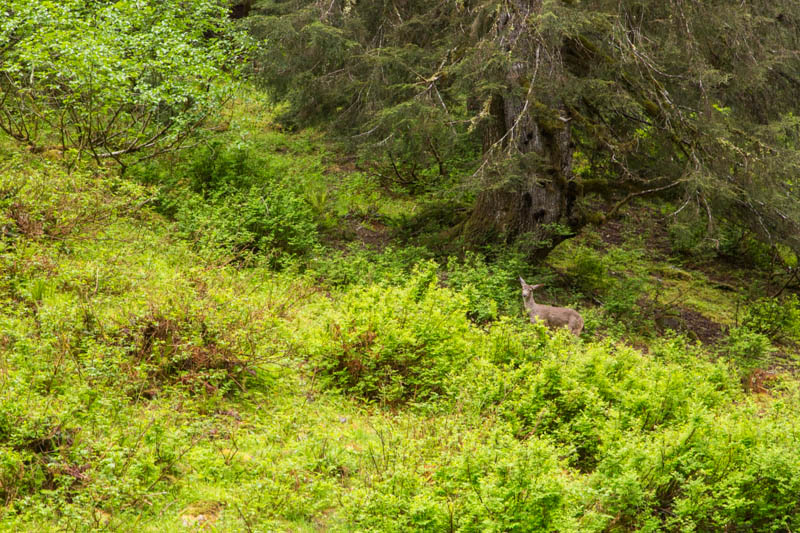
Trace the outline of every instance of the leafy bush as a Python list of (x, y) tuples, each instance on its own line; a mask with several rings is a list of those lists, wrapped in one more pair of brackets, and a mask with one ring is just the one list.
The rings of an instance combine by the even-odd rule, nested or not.
[(254, 372), (252, 358), (236, 352), (226, 330), (209, 318), (205, 317), (201, 309), (191, 310), (175, 308), (165, 310), (151, 309), (142, 316), (131, 316), (127, 324), (117, 332), (119, 344), (123, 346), (138, 379), (132, 382), (129, 393), (153, 397), (164, 384), (179, 384), (186, 387), (190, 392), (212, 394), (219, 392), (223, 394), (241, 390)]
[(464, 454), (454, 477), (461, 483), (463, 509), (460, 515), (461, 531), (513, 531), (518, 532), (555, 530), (564, 514), (567, 492), (563, 478), (559, 475), (556, 449), (545, 441), (533, 437), (521, 442), (506, 437), (499, 437), (489, 446), (480, 446)]
[(312, 362), (324, 376), (328, 385), (370, 401), (377, 401), (385, 405), (396, 405), (407, 401), (424, 402), (450, 395), (445, 379), (464, 364), (469, 354), (469, 339), (474, 335), (466, 315), (467, 299), (450, 290), (437, 288), (436, 263), (423, 263), (417, 268), (409, 281), (402, 286), (373, 286), (353, 289), (344, 294), (335, 308), (328, 309), (322, 317), (323, 329), (307, 339), (301, 339), (301, 346), (309, 355)]
[[(524, 271), (525, 265), (517, 255), (503, 256), (490, 263), (479, 253), (467, 252), (463, 259), (449, 256), (446, 266), (439, 268), (439, 276), (443, 284), (467, 298), (468, 304), (467, 316), (480, 324), (497, 319), (502, 315), (519, 315), (522, 307), (518, 278), (520, 272)], [(363, 285), (376, 284), (398, 284), (404, 281), (418, 262), (432, 259), (432, 253), (427, 248), (415, 246), (394, 247), (390, 246), (379, 252), (363, 248), (360, 244), (354, 243), (345, 251), (330, 250), (309, 260), (309, 271), (319, 280), (329, 286), (340, 287), (355, 284)]]
[(411, 213), (401, 213), (386, 221), (393, 226), (398, 236), (405, 240), (427, 236), (433, 246), (442, 247), (443, 243), (436, 237), (430, 237), (440, 234), (462, 222), (468, 210), (468, 205), (461, 198), (448, 198), (444, 200), (433, 200), (422, 203), (418, 210)]
[[(563, 530), (597, 531), (624, 530), (717, 530), (740, 527), (756, 531), (780, 530), (797, 523), (796, 495), (799, 433), (791, 420), (796, 398), (778, 402), (773, 409), (751, 404), (741, 397), (737, 381), (724, 363), (704, 362), (697, 352), (687, 357), (685, 341), (677, 337), (659, 344), (656, 361), (631, 349), (606, 342), (575, 351), (567, 335), (555, 335), (533, 350), (536, 356), (513, 364), (475, 362), (457, 377), (460, 404), (466, 412), (475, 412), (478, 420), (490, 420), (499, 415), (522, 443), (534, 439), (550, 439), (571, 468), (587, 473), (584, 478), (570, 477), (569, 490), (574, 491), (575, 523)], [(490, 528), (511, 515), (502, 513), (482, 527)], [(454, 475), (440, 478), (441, 485), (456, 487)], [(484, 450), (470, 452), (478, 458)], [(512, 485), (509, 475), (506, 486)]]
[(194, 0), (171, 4), (154, 1), (129, 1), (87, 3), (81, 0), (66, 0), (54, 3), (42, 0), (7, 0), (0, 35), (0, 59), (4, 74), (0, 87), (4, 95), (0, 128), (14, 138), (40, 150), (53, 143), (59, 150), (85, 152), (96, 159), (124, 161), (129, 154), (144, 153), (144, 157), (174, 150), (229, 96), (239, 68), (234, 60), (244, 49), (226, 16), (227, 2)]
[(285, 175), (284, 169), (274, 165), (268, 156), (258, 153), (255, 147), (242, 141), (230, 143), (220, 139), (215, 139), (187, 154), (185, 160), (179, 167), (177, 173), (167, 177), (168, 184), (176, 188), (186, 187), (206, 197), (226, 188), (237, 189), (246, 189), (257, 184), (279, 180)]
[(606, 439), (615, 439), (617, 430), (653, 431), (683, 421), (696, 405), (717, 406), (738, 389), (738, 385), (722, 365), (694, 362), (703, 371), (683, 367), (674, 363), (654, 363), (631, 349), (609, 343), (597, 344), (583, 350), (576, 350), (568, 333), (560, 332), (554, 336), (544, 335), (537, 346), (526, 343), (528, 355), (502, 367), (476, 366), (455, 378), (465, 395), (458, 399), (468, 405), (480, 402), (481, 409), (496, 412), (508, 421), (514, 434), (521, 439), (531, 435), (546, 436), (564, 446), (562, 456), (566, 456), (572, 466), (584, 470), (592, 470), (603, 456)]
[(765, 363), (767, 357), (774, 349), (768, 337), (745, 326), (731, 328), (725, 345), (725, 349), (727, 353), (738, 365), (744, 369), (751, 369), (759, 366)]
[(30, 240), (62, 241), (70, 237), (94, 235), (120, 217), (132, 213), (138, 204), (145, 202), (149, 192), (146, 188), (119, 178), (103, 176), (84, 170), (68, 172), (62, 167), (54, 163), (40, 160), (32, 163), (24, 156), (16, 155), (0, 163), (0, 241), (15, 242), (22, 238)]
[[(561, 472), (556, 449), (546, 441), (536, 438), (519, 441), (492, 430), (461, 436), (466, 440), (450, 453), (428, 458), (433, 465), (425, 464), (427, 482), (409, 466), (398, 464), (384, 472), (378, 472), (369, 490), (358, 490), (347, 493), (345, 503), (346, 531), (421, 531), (498, 532), (553, 531), (570, 529), (567, 481)], [(420, 454), (418, 450), (406, 450), (409, 455)], [(389, 443), (401, 447), (409, 443)]]
[(502, 317), (497, 321), (492, 323), (480, 345), (487, 360), (496, 365), (501, 366), (509, 365), (515, 367), (522, 364), (543, 359), (545, 355), (544, 351), (550, 344), (551, 331), (540, 321), (532, 324), (526, 319), (513, 319), (509, 317)]
[(782, 301), (774, 298), (763, 298), (749, 304), (748, 305), (742, 318), (742, 326), (754, 332), (762, 334), (772, 339), (800, 339), (800, 299), (793, 293)]
[(790, 258), (792, 254), (788, 249), (779, 243), (771, 244), (760, 239), (746, 228), (730, 224), (724, 224), (719, 230), (717, 236), (719, 243), (715, 250), (717, 254), (742, 264), (751, 265), (761, 269), (768, 269), (774, 266), (775, 252), (782, 248), (788, 252), (786, 259)]
[(604, 309), (612, 316), (618, 319), (637, 318), (641, 321), (642, 319), (646, 318), (641, 311), (640, 302), (648, 286), (648, 282), (644, 277), (634, 276), (617, 279), (612, 288), (608, 291), (604, 305)]
[(262, 255), (272, 258), (274, 266), (282, 254), (301, 255), (313, 249), (317, 243), (317, 228), (310, 210), (304, 199), (280, 183), (263, 186), (253, 186), (246, 190), (227, 188), (217, 190), (205, 199), (197, 195), (188, 196), (179, 206), (175, 215), (182, 236), (195, 243), (200, 249), (211, 250), (217, 249), (243, 259), (251, 255)]
[(707, 255), (711, 251), (706, 240), (707, 234), (707, 227), (703, 220), (698, 217), (680, 213), (678, 217), (673, 217), (668, 225), (667, 229), (671, 245), (673, 251), (680, 254), (695, 255)]
[(344, 250), (326, 250), (309, 258), (308, 271), (318, 282), (328, 287), (345, 287), (351, 285), (398, 284), (406, 280), (417, 263), (432, 259), (432, 253), (427, 249), (422, 247), (408, 246), (397, 248), (390, 246), (381, 251), (366, 248), (360, 243), (352, 243)]
[(696, 410), (691, 418), (669, 430), (653, 434), (622, 433), (606, 447), (605, 457), (591, 477), (591, 484), (595, 491), (594, 505), (603, 512), (590, 512), (588, 517), (597, 522), (597, 529), (664, 531), (688, 530), (715, 531), (723, 530), (772, 531), (791, 529), (797, 523), (796, 492), (798, 488), (798, 433), (781, 415), (768, 414), (755, 423), (751, 418), (755, 413), (751, 408), (733, 412)]
[(602, 255), (597, 251), (587, 246), (580, 246), (574, 252), (570, 272), (576, 280), (578, 286), (581, 290), (589, 292), (602, 290), (607, 285), (609, 277), (608, 266), (604, 261)]
[(138, 177), (143, 181), (160, 183), (159, 207), (162, 212), (176, 219), (181, 236), (193, 242), (199, 250), (212, 254), (231, 255), (239, 261), (254, 257), (266, 257), (273, 267), (280, 266), (286, 258), (305, 255), (318, 245), (318, 232), (314, 214), (299, 187), (288, 179), (284, 164), (276, 163), (269, 156), (258, 153), (253, 146), (243, 143), (226, 146), (217, 141), (187, 154), (185, 161), (173, 169), (162, 168), (156, 165), (139, 172)]
[(671, 219), (667, 228), (671, 247), (674, 252), (704, 260), (720, 257), (726, 258), (737, 263), (750, 265), (763, 269), (768, 269), (774, 260), (774, 247), (758, 238), (745, 228), (721, 217), (717, 219), (718, 227), (714, 227), (710, 234), (706, 213), (691, 212), (687, 209)]
[(468, 251), (462, 261), (450, 256), (446, 266), (446, 284), (453, 289), (461, 292), (467, 297), (469, 308), (468, 317), (480, 323), (495, 320), (500, 315), (518, 315), (522, 308), (520, 287), (518, 278), (524, 269), (524, 263), (517, 257), (503, 258), (490, 264), (482, 256)]
[(585, 293), (597, 295), (604, 300), (603, 311), (618, 321), (624, 321), (628, 326), (640, 324), (647, 318), (641, 312), (640, 303), (650, 285), (647, 269), (642, 260), (642, 252), (638, 250), (627, 250), (620, 248), (614, 248), (605, 253), (586, 246), (578, 246), (573, 253), (569, 268), (569, 272), (574, 278), (579, 289)]

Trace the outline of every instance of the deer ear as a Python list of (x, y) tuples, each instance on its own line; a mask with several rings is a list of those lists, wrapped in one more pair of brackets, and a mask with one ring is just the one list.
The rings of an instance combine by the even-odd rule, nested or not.
[(534, 290), (544, 286), (544, 284), (537, 284), (529, 287), (531, 288), (529, 289)]
[(519, 278), (519, 282), (520, 280), (522, 287), (527, 286), (527, 284), (521, 276)]

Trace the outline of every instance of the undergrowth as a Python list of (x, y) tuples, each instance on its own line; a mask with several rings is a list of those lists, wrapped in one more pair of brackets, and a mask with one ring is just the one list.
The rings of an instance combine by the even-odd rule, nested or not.
[[(0, 528), (12, 531), (89, 530), (346, 531), (773, 531), (797, 528), (800, 485), (800, 398), (793, 374), (771, 370), (778, 350), (789, 353), (797, 337), (797, 300), (790, 290), (775, 299), (763, 295), (737, 312), (740, 294), (683, 265), (662, 262), (638, 241), (609, 245), (590, 231), (562, 245), (544, 265), (529, 265), (515, 249), (441, 254), (406, 233), (415, 208), (362, 171), (328, 171), (333, 156), (317, 147), (317, 139), (268, 130), (252, 139), (245, 135), (254, 115), (242, 102), (222, 140), (136, 170), (124, 178), (90, 164), (69, 170), (59, 163), (10, 149), (0, 168)], [(544, 285), (541, 301), (576, 307), (587, 321), (581, 338), (530, 323), (522, 308), (518, 276)], [(718, 341), (692, 336), (681, 320), (702, 314), (693, 302), (704, 302), (721, 323)], [(368, 223), (386, 233), (386, 243), (346, 242)], [(694, 300), (685, 297), (687, 287), (700, 287)], [(392, 233), (413, 240), (399, 245)]]

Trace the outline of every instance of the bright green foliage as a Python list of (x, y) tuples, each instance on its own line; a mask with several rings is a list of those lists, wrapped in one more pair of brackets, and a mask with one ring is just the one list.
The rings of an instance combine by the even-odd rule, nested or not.
[(227, 23), (227, 2), (215, 0), (87, 2), (83, 0), (47, 1), (41, 0), (11, 0), (3, 4), (0, 30), (0, 130), (38, 150), (54, 149), (84, 153), (98, 160), (111, 159), (123, 163), (173, 150), (229, 97), (238, 68), (232, 60), (244, 50)]
[[(330, 294), (304, 280), (258, 268), (251, 270), (212, 266), (175, 238), (167, 220), (136, 207), (153, 192), (122, 181), (64, 170), (28, 155), (4, 166), (0, 302), (0, 495), (6, 503), (0, 521), (4, 529), (24, 531), (112, 528), (158, 531), (197, 527), (198, 515), (212, 517), (218, 530), (501, 531), (713, 530), (740, 527), (761, 531), (795, 527), (800, 434), (797, 429), (798, 398), (791, 388), (755, 406), (724, 359), (710, 363), (707, 351), (676, 336), (651, 343), (649, 356), (612, 340), (582, 340), (507, 316), (478, 329), (466, 316), (474, 305), (469, 286), (500, 300), (505, 284), (479, 283), (483, 275), (504, 277), (513, 263), (490, 265), (477, 258), (452, 265), (451, 288), (439, 287), (438, 267), (424, 262), (411, 275), (407, 265), (422, 252), (363, 255), (345, 275)], [(319, 257), (313, 274), (345, 271), (339, 256), (326, 272)], [(373, 271), (356, 281), (356, 270), (370, 265)], [(509, 280), (509, 299), (518, 290)]]
[(800, 302), (796, 294), (792, 294), (781, 301), (775, 298), (764, 298), (748, 304), (742, 319), (742, 326), (750, 329), (755, 332), (763, 334), (772, 339), (783, 339), (796, 340), (800, 339)]
[(522, 437), (533, 431), (550, 437), (563, 445), (562, 456), (567, 456), (572, 465), (583, 470), (593, 470), (602, 454), (601, 450), (623, 431), (649, 431), (670, 426), (673, 422), (684, 420), (696, 405), (712, 407), (725, 401), (738, 386), (722, 367), (699, 362), (697, 371), (686, 369), (674, 364), (652, 363), (632, 351), (598, 345), (579, 351), (572, 350), (565, 341), (568, 336), (563, 334), (536, 348), (537, 356), (513, 367), (505, 367), (505, 372), (484, 380), (485, 392), (479, 395), (491, 404), (498, 402), (495, 410), (510, 422), (515, 434)]
[[(649, 228), (625, 223), (624, 232), (637, 236), (622, 246), (599, 242), (597, 233), (586, 233), (555, 252), (549, 265), (533, 266), (501, 247), (448, 260), (425, 246), (397, 244), (388, 231), (373, 242), (347, 241), (348, 232), (380, 231), (380, 216), (414, 212), (407, 199), (391, 198), (367, 172), (343, 173), (327, 166), (333, 155), (315, 148), (312, 134), (259, 133), (258, 113), (246, 112), (258, 125), (240, 129), (245, 102), (238, 102), (227, 132), (214, 143), (136, 168), (137, 183), (80, 162), (71, 169), (0, 142), (0, 530), (17, 531), (462, 531), (782, 531), (799, 529), (800, 397), (793, 374), (765, 367), (757, 386), (743, 387), (739, 377), (770, 363), (768, 329), (778, 312), (796, 308), (791, 277), (783, 301), (764, 300), (738, 314), (748, 323), (714, 346), (648, 330), (650, 310), (660, 304), (734, 321), (738, 277), (726, 275), (724, 287), (702, 272), (657, 257), (662, 252), (637, 239)], [(516, 275), (548, 285), (540, 297), (547, 303), (574, 302), (588, 324), (581, 338), (526, 321)], [(292, 252), (253, 197), (268, 205), (308, 249)], [(232, 242), (261, 243), (257, 258), (290, 257), (291, 268), (277, 270), (273, 261), (244, 263)], [(757, 295), (762, 271), (737, 271)], [(328, 212), (338, 228), (318, 230), (319, 212)], [(327, 199), (308, 201), (310, 191), (327, 191)], [(779, 337), (790, 338), (793, 325), (781, 323)], [(198, 247), (185, 240), (212, 235)]]
[[(439, 436), (451, 450), (448, 454), (430, 459), (444, 464), (419, 464), (419, 474), (395, 462), (377, 474), (377, 482), (369, 491), (361, 490), (353, 491), (346, 500), (347, 526), (340, 530), (397, 531), (457, 531), (461, 532), (540, 531), (562, 530), (569, 522), (566, 516), (567, 481), (560, 468), (556, 448), (535, 437), (520, 442), (501, 432), (490, 430), (469, 432), (464, 441), (457, 444), (443, 435)], [(415, 462), (420, 459), (413, 450), (408, 450)]]
[(767, 363), (767, 357), (774, 349), (768, 336), (764, 334), (744, 326), (730, 328), (725, 349), (728, 355), (742, 368), (746, 370), (760, 367)]
[(500, 367), (508, 366), (513, 367), (526, 363), (533, 363), (540, 362), (545, 348), (549, 343), (550, 331), (539, 321), (530, 324), (527, 316), (522, 319), (513, 319), (509, 317), (504, 317), (497, 321), (492, 323), (484, 340), (481, 344), (482, 352), (486, 360)]
[[(125, 510), (164, 494), (179, 471), (180, 457), (207, 435), (211, 425), (190, 412), (177, 412), (174, 406), (183, 402), (200, 412), (214, 412), (223, 399), (263, 385), (270, 379), (264, 366), (276, 353), (273, 316), (262, 313), (269, 300), (256, 301), (231, 279), (221, 285), (216, 274), (194, 269), (185, 248), (168, 240), (163, 230), (153, 231), (147, 227), (162, 220), (137, 210), (150, 191), (111, 177), (74, 171), (68, 175), (61, 166), (22, 156), (3, 163), (0, 181), (3, 221), (0, 248), (0, 491), (4, 507), (0, 514), (3, 529), (24, 530), (13, 521), (20, 515), (33, 524), (68, 523), (98, 526), (107, 508), (124, 517)], [(187, 267), (183, 273), (174, 269), (175, 263)], [(48, 525), (31, 529), (50, 530)]]
[(192, 243), (207, 255), (244, 261), (254, 258), (264, 259), (274, 266), (278, 266), (292, 257), (308, 253), (318, 245), (317, 225), (314, 214), (302, 194), (301, 183), (294, 182), (286, 165), (258, 155), (255, 147), (245, 144), (225, 147), (218, 141), (188, 154), (185, 162), (176, 168), (149, 168), (142, 171), (142, 180), (162, 182), (159, 192), (160, 209), (175, 218), (180, 235)]
[(435, 265), (430, 263), (418, 268), (407, 284), (401, 287), (375, 285), (347, 293), (339, 304), (322, 315), (321, 328), (310, 340), (301, 344), (301, 349), (308, 352), (311, 360), (333, 386), (367, 400), (377, 401), (385, 405), (396, 405), (403, 401), (428, 402), (451, 394), (445, 385), (445, 378), (453, 371), (462, 368), (469, 354), (466, 342), (472, 334), (472, 328), (466, 317), (466, 302), (464, 297), (448, 290), (436, 288)]
[(556, 449), (535, 438), (520, 442), (505, 436), (496, 436), (492, 446), (481, 446), (461, 458), (462, 463), (454, 475), (455, 480), (462, 482), (463, 511), (459, 519), (463, 523), (459, 531), (514, 531), (545, 530), (557, 529), (558, 519), (562, 517), (566, 494), (566, 484), (559, 471)]
[(323, 255), (319, 255), (311, 259), (309, 266), (310, 273), (324, 285), (332, 287), (339, 287), (351, 285), (365, 285), (401, 284), (418, 263), (431, 259), (433, 254), (427, 248), (411, 246), (397, 248), (390, 246), (379, 252), (367, 249), (358, 243), (353, 243), (346, 251), (329, 250)]
[(648, 317), (642, 316), (641, 299), (650, 287), (651, 283), (646, 267), (642, 260), (642, 252), (636, 249), (630, 250), (619, 248), (604, 253), (588, 246), (580, 245), (571, 250), (570, 274), (574, 277), (577, 286), (584, 294), (591, 294), (603, 300), (604, 312), (615, 319), (627, 321), (630, 325), (635, 326), (637, 322), (646, 322)]
[(469, 301), (469, 317), (480, 324), (497, 318), (501, 315), (516, 315), (521, 307), (521, 291), (518, 279), (527, 267), (521, 257), (511, 254), (507, 257), (499, 258), (492, 264), (488, 264), (482, 256), (468, 251), (462, 262), (451, 256), (446, 264), (448, 286), (465, 294)]
[(272, 183), (241, 190), (224, 187), (205, 198), (193, 196), (183, 201), (175, 215), (181, 234), (202, 249), (211, 250), (216, 248), (219, 252), (241, 258), (245, 258), (253, 254), (259, 254), (278, 259), (281, 252), (292, 254), (302, 254), (313, 248), (317, 241), (316, 225), (308, 207), (301, 197), (279, 184)]
[(779, 414), (770, 413), (754, 422), (755, 408), (744, 408), (729, 414), (697, 412), (673, 429), (654, 435), (626, 435), (608, 447), (606, 460), (599, 465), (593, 478), (599, 501), (598, 509), (605, 522), (622, 530), (679, 530), (683, 529), (716, 530), (739, 527), (754, 531), (781, 530), (796, 523), (796, 510), (788, 495), (797, 489), (796, 450), (789, 449), (798, 437), (796, 424)]

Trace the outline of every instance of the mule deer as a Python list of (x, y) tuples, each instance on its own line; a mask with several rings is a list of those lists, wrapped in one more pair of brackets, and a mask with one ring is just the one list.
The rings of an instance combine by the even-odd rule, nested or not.
[(529, 285), (520, 277), (524, 305), (532, 323), (538, 318), (544, 322), (548, 327), (555, 329), (562, 326), (566, 326), (574, 336), (580, 336), (584, 323), (582, 318), (578, 312), (569, 308), (557, 307), (537, 304), (534, 300), (533, 295), (533, 291), (543, 286), (542, 284), (533, 285)]

